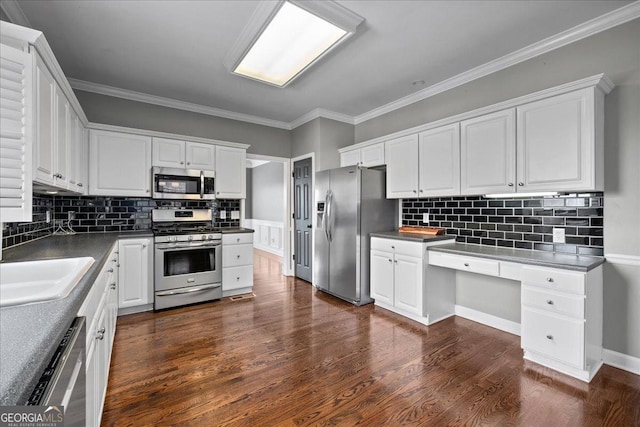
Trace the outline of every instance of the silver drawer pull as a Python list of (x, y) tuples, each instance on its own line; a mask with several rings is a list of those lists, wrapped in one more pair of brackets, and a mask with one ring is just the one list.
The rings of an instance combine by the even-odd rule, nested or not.
[(394, 263), (396, 264), (399, 262), (396, 260), (394, 260)]
[(466, 267), (469, 267), (469, 263), (464, 263), (465, 268)]
[(240, 259), (240, 255), (237, 255), (237, 259)]
[(551, 300), (547, 300), (546, 302), (548, 305), (552, 305), (555, 303)]
[(110, 283), (110, 288), (114, 290), (116, 289), (116, 283), (112, 283), (111, 285)]
[(553, 336), (551, 335), (546, 335), (546, 338), (550, 340), (553, 340)]
[(236, 280), (239, 281), (240, 279), (240, 277), (237, 277)]
[(389, 263), (390, 262), (394, 261), (392, 259), (388, 259)]
[(110, 273), (114, 272), (113, 268), (109, 269), (106, 271)]
[(554, 282), (554, 279), (551, 277), (547, 277), (546, 281), (551, 283)]

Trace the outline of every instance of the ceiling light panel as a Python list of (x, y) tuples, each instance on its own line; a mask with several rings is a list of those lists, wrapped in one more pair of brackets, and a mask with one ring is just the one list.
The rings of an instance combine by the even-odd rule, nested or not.
[(326, 53), (354, 33), (362, 18), (345, 9), (341, 6), (329, 1), (317, 2), (298, 2), (279, 2), (262, 2), (228, 57), (226, 62), (231, 72), (280, 87), (285, 86)]

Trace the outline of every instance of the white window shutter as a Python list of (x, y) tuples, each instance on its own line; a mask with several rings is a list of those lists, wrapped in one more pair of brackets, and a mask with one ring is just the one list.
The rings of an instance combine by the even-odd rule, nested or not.
[(32, 221), (32, 176), (31, 172), (32, 162), (31, 154), (33, 121), (32, 106), (33, 102), (32, 95), (32, 58), (30, 54), (2, 44), (0, 50), (0, 222)]

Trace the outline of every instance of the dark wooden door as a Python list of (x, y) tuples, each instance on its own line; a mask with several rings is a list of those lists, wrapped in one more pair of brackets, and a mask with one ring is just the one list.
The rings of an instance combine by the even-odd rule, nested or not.
[(306, 281), (311, 282), (312, 278), (312, 202), (312, 181), (311, 158), (295, 162), (293, 175), (294, 183), (294, 225), (295, 245), (294, 249), (295, 261), (295, 276)]

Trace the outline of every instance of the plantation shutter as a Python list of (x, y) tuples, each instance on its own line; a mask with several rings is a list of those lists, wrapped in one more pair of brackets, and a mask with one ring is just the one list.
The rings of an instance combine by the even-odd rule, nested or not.
[(32, 221), (31, 142), (31, 106), (32, 74), (31, 57), (28, 53), (2, 44), (0, 50), (0, 222), (25, 221)]

